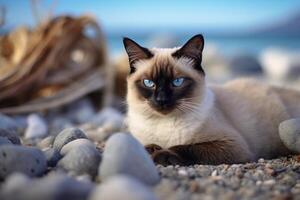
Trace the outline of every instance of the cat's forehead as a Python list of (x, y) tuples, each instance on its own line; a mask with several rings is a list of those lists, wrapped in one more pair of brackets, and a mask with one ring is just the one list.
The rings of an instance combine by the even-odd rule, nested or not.
[(165, 77), (170, 77), (170, 78), (178, 76), (187, 76), (194, 77), (195, 75), (195, 71), (192, 66), (193, 66), (192, 60), (187, 58), (179, 58), (181, 59), (176, 58), (172, 55), (178, 48), (152, 48), (151, 51), (152, 52), (154, 56), (150, 59), (138, 61), (135, 65), (137, 71), (135, 75), (137, 77), (145, 76), (152, 79), (160, 78)]

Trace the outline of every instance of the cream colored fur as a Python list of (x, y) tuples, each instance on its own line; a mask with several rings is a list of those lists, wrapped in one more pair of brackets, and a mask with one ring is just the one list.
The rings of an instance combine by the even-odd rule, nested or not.
[[(242, 162), (251, 161), (262, 157), (269, 158), (290, 153), (280, 140), (278, 132), (278, 126), (280, 122), (293, 117), (300, 117), (300, 92), (288, 89), (272, 87), (256, 81), (257, 80), (243, 79), (235, 80), (221, 86), (208, 86), (205, 82), (205, 78), (200, 76), (190, 65), (190, 59), (183, 59), (175, 60), (170, 54), (176, 50), (172, 49), (165, 50), (155, 49), (156, 54), (152, 59), (136, 63), (137, 72), (131, 75), (128, 79), (128, 93), (127, 97), (128, 107), (128, 126), (131, 133), (144, 145), (152, 144), (156, 144), (164, 148), (168, 148), (178, 145), (188, 145), (213, 141), (224, 141), (228, 143), (228, 148), (232, 148), (236, 156), (233, 160), (237, 162)], [(149, 69), (153, 63), (163, 59), (171, 60), (176, 68), (183, 70), (196, 80), (199, 80), (199, 94), (194, 95), (199, 98), (193, 98), (194, 112), (189, 112), (183, 113), (176, 110), (166, 115), (162, 115), (152, 110), (146, 101), (141, 101), (137, 96), (133, 83), (135, 79)]]

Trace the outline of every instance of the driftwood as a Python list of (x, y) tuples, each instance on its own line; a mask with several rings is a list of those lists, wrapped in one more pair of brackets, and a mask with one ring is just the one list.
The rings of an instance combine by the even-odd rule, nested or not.
[(60, 16), (40, 25), (34, 30), (30, 30), (26, 28), (19, 28), (10, 34), (0, 37), (0, 112), (9, 113), (16, 113), (43, 110), (63, 105), (91, 92), (105, 88), (106, 79), (104, 80), (107, 63), (106, 60), (106, 47), (104, 38), (100, 28), (96, 22), (92, 17), (86, 16), (75, 18), (68, 16)]

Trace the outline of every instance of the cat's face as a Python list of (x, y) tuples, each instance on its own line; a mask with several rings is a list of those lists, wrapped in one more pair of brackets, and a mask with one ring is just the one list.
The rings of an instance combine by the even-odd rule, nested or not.
[(124, 45), (129, 57), (130, 67), (130, 74), (128, 77), (128, 89), (127, 100), (129, 106), (134, 106), (149, 114), (155, 114), (164, 115), (172, 113), (177, 113), (181, 111), (186, 111), (193, 108), (201, 99), (204, 86), (204, 72), (201, 65), (202, 53), (204, 42), (202, 35), (197, 35), (192, 38), (181, 48), (167, 49), (146, 49), (128, 38), (124, 38)]

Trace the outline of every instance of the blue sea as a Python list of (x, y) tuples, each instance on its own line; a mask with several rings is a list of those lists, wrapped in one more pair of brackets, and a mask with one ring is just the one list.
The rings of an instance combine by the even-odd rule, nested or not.
[[(264, 36), (246, 37), (241, 37), (219, 36), (205, 36), (205, 40), (206, 44), (212, 44), (217, 47), (218, 51), (224, 55), (229, 56), (237, 54), (248, 54), (256, 56), (260, 54), (264, 49), (271, 48), (277, 48), (284, 49), (290, 51), (300, 51), (300, 37), (287, 37), (268, 37)], [(119, 54), (123, 51), (124, 52), (122, 40), (122, 36), (111, 36), (107, 38), (110, 55), (114, 56)], [(135, 35), (132, 34), (129, 36), (143, 46), (149, 47), (153, 38), (154, 37), (149, 36), (145, 36)], [(176, 38), (176, 43), (179, 47), (190, 38), (187, 36), (181, 36)], [(155, 39), (157, 40), (158, 35)]]

